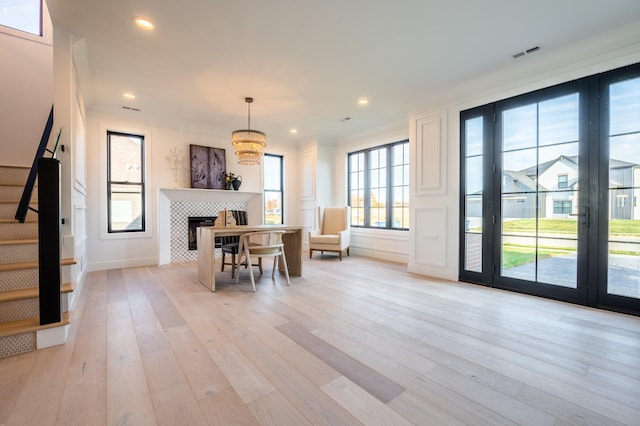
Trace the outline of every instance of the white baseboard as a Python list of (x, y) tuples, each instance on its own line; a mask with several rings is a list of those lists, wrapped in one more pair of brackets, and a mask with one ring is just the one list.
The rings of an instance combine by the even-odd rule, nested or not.
[(90, 272), (123, 268), (146, 266), (158, 266), (158, 257), (149, 257), (147, 258), (125, 259), (103, 262), (90, 262), (87, 267), (87, 270)]
[[(350, 253), (373, 258), (406, 264), (408, 260), (408, 254), (404, 253), (400, 253), (392, 251), (388, 251), (379, 249), (375, 249), (350, 246)], [(343, 260), (345, 256), (343, 253)]]
[(408, 263), (408, 272), (426, 276), (431, 277), (437, 278), (450, 281), (458, 281), (458, 274), (449, 270), (437, 267), (429, 266), (421, 264), (415, 263)]

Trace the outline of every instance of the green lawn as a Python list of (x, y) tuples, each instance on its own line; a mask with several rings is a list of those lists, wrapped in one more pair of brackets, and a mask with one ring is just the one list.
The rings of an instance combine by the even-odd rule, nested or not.
[[(535, 253), (535, 248), (531, 246), (523, 246), (519, 245), (505, 244), (502, 251), (502, 263), (503, 269), (507, 269), (513, 267), (533, 262), (536, 260)], [(539, 248), (538, 251), (538, 260), (542, 260), (556, 255), (569, 253), (574, 250), (549, 249)]]
[[(538, 233), (575, 234), (577, 231), (577, 221), (572, 219), (538, 219)], [(610, 235), (623, 236), (640, 236), (640, 220), (611, 220), (609, 223)], [(508, 221), (503, 224), (503, 232), (529, 232), (534, 233), (536, 228), (536, 219), (517, 219), (519, 220)]]

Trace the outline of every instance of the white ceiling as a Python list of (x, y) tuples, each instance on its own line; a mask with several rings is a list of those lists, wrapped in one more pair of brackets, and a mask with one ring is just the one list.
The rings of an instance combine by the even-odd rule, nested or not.
[[(81, 81), (87, 108), (121, 113), (163, 121), (176, 121), (231, 130), (246, 127), (246, 95), (253, 98), (251, 127), (266, 132), (269, 139), (287, 143), (314, 137), (327, 141), (408, 119), (408, 114), (428, 102), (429, 95), (477, 76), (505, 68), (513, 63), (512, 54), (539, 45), (543, 55), (585, 38), (640, 19), (640, 0), (629, 0), (249, 0), (47, 0), (54, 24), (85, 40), (89, 74)], [(134, 26), (135, 17), (145, 17), (155, 23), (153, 32), (145, 32)], [(359, 97), (370, 98), (370, 105), (361, 107), (356, 103)], [(123, 92), (135, 93), (136, 99), (130, 102), (122, 97)], [(140, 112), (122, 110), (122, 106), (138, 108)], [(295, 136), (288, 132), (293, 126), (300, 131)]]

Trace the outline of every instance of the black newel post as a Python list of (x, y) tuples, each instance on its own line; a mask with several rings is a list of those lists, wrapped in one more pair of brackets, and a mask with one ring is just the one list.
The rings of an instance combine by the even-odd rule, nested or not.
[(60, 220), (61, 213), (60, 198), (61, 194), (60, 183), (60, 163), (57, 159), (49, 158), (40, 158), (38, 162), (38, 215), (39, 259), (39, 288), (40, 324), (44, 325), (61, 321), (61, 257)]

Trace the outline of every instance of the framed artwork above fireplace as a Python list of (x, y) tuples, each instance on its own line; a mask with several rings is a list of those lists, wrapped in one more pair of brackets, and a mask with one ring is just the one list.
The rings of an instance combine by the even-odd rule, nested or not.
[(226, 173), (226, 158), (225, 149), (190, 144), (190, 158), (191, 188), (214, 189), (225, 189), (225, 184), (224, 177)]

